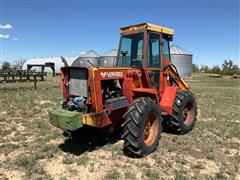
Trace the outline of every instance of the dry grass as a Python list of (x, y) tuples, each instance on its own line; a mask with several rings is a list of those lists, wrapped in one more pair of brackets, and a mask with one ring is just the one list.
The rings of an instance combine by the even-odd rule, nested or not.
[(240, 159), (240, 114), (239, 110), (240, 94), (240, 81), (232, 79), (218, 79), (203, 77), (193, 77), (189, 82), (197, 96), (199, 109), (198, 120), (194, 129), (189, 133), (185, 135), (179, 136), (171, 134), (163, 133), (160, 141), (160, 145), (155, 153), (141, 159), (133, 159), (125, 156), (122, 152), (122, 140), (114, 141), (114, 139), (100, 131), (88, 129), (81, 129), (77, 137), (73, 138), (64, 137), (61, 130), (51, 126), (48, 122), (48, 118), (47, 109), (59, 106), (58, 102), (62, 99), (62, 94), (58, 77), (54, 78), (48, 76), (47, 81), (38, 83), (38, 90), (33, 90), (32, 83), (0, 84), (0, 179), (8, 178), (13, 179), (124, 179), (189, 179), (193, 178), (210, 179), (240, 179), (240, 169), (239, 165)]

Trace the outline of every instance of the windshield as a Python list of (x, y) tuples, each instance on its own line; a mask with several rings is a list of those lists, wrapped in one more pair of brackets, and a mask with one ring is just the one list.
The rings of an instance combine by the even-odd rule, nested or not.
[[(121, 40), (121, 44), (119, 57), (118, 60), (118, 66), (127, 66), (127, 67), (131, 66), (131, 62), (134, 58), (135, 59), (141, 60), (143, 55), (143, 33), (139, 33), (135, 34), (122, 36)], [(126, 59), (124, 63), (123, 56), (123, 52), (126, 53)]]

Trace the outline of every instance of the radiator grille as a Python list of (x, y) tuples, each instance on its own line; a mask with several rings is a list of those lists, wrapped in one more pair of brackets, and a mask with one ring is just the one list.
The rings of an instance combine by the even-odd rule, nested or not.
[(69, 91), (70, 95), (78, 96), (82, 96), (87, 97), (88, 95), (88, 73), (87, 69), (70, 69), (70, 70)]

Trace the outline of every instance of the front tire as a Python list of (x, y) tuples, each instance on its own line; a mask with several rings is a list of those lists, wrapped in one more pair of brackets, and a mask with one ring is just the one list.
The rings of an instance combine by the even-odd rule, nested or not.
[(172, 111), (172, 118), (171, 116), (168, 120), (166, 119), (167, 128), (172, 132), (178, 134), (184, 134), (189, 132), (190, 131), (191, 131), (195, 124), (196, 120), (197, 112), (197, 108), (196, 99), (193, 93), (189, 91), (185, 91), (181, 90), (177, 93)]
[(125, 113), (123, 117), (125, 121), (122, 126), (123, 130), (122, 138), (124, 141), (124, 145), (123, 149), (126, 154), (131, 156), (138, 157), (146, 156), (152, 152), (157, 148), (159, 141), (160, 136), (162, 129), (162, 118), (160, 109), (158, 104), (157, 104), (148, 97), (140, 97), (142, 98), (135, 99), (129, 107), (127, 112)]

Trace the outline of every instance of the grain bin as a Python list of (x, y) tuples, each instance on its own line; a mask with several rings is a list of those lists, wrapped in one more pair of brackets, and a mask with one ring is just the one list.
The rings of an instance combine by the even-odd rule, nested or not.
[(90, 50), (86, 52), (87, 53), (82, 54), (73, 62), (71, 66), (74, 67), (98, 67), (99, 65), (98, 60), (99, 62), (99, 54), (93, 50)]
[(172, 45), (170, 49), (171, 56), (171, 60), (172, 64), (173, 64), (177, 67), (178, 73), (179, 71), (180, 76), (185, 77), (191, 77), (192, 75), (192, 54), (190, 54), (190, 53), (179, 46), (177, 45)]
[(102, 67), (113, 67), (115, 64), (117, 55), (117, 51), (116, 49), (112, 49), (108, 51), (100, 57), (99, 62), (99, 66)]

